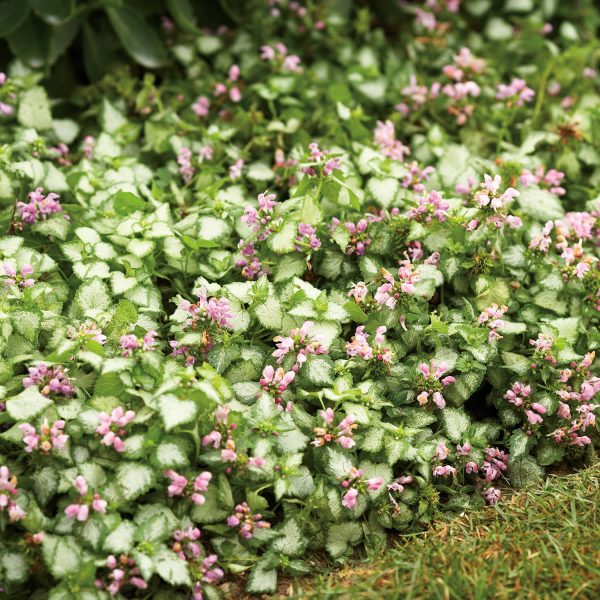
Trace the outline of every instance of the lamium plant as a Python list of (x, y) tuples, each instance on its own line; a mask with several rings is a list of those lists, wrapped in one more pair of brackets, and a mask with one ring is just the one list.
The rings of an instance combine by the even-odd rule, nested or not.
[[(20, 48), (0, 77), (0, 592), (12, 598), (64, 600), (123, 598), (226, 598), (235, 584), (254, 594), (273, 593), (280, 575), (304, 576), (326, 562), (333, 569), (360, 547), (369, 554), (380, 551), (395, 532), (413, 532), (445, 515), (502, 503), (506, 491), (538, 482), (547, 469), (582, 467), (598, 447), (600, 315), (600, 108), (596, 70), (600, 47), (592, 32), (600, 16), (592, 1), (567, 11), (553, 3), (430, 0), (398, 3), (302, 2), (245, 2), (243, 22), (215, 29), (184, 27), (187, 2), (166, 2), (162, 25), (152, 34), (146, 63), (143, 43), (121, 42), (152, 73), (116, 66), (100, 81), (61, 96)], [(120, 40), (139, 17), (118, 3), (101, 2)]]

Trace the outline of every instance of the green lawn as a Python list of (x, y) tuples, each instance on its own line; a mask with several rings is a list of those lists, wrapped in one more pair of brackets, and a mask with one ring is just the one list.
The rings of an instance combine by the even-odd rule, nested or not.
[(360, 599), (408, 599), (412, 598), (453, 599), (547, 599), (600, 598), (600, 517), (597, 504), (599, 498), (600, 466), (599, 462), (587, 469), (567, 476), (551, 476), (542, 487), (514, 493), (497, 506), (439, 523), (424, 533), (401, 536), (385, 554), (372, 560), (352, 561), (343, 568), (302, 582), (287, 582), (280, 587), (280, 598), (293, 598), (297, 600)]

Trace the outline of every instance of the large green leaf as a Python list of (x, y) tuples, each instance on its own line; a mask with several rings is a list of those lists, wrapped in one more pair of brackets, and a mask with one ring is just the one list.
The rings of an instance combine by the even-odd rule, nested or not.
[(112, 6), (106, 6), (106, 12), (118, 38), (129, 55), (139, 64), (148, 68), (157, 68), (164, 65), (167, 61), (166, 51), (160, 39), (154, 30), (137, 11), (127, 6), (118, 7)]

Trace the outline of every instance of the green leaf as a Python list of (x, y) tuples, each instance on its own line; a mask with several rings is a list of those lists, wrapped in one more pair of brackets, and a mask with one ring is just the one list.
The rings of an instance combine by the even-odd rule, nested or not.
[(249, 576), (246, 589), (249, 593), (256, 594), (270, 594), (276, 591), (277, 583), (277, 570), (269, 566), (264, 559), (259, 559)]
[(20, 100), (17, 116), (18, 120), (21, 125), (39, 130), (51, 129), (53, 125), (50, 105), (47, 94), (44, 88), (40, 87), (32, 87), (23, 93)]
[(160, 397), (158, 401), (159, 412), (165, 426), (166, 431), (170, 431), (181, 425), (188, 423), (194, 420), (198, 413), (198, 405), (192, 400), (181, 400), (173, 394), (167, 394)]
[(283, 313), (281, 305), (277, 297), (273, 295), (269, 295), (265, 301), (251, 308), (251, 313), (260, 323), (265, 328), (273, 330), (278, 330), (282, 327)]
[(350, 544), (357, 544), (362, 537), (362, 528), (360, 524), (355, 522), (347, 522), (332, 525), (327, 532), (327, 537), (326, 546), (327, 550), (333, 558), (338, 558), (347, 553), (350, 548)]
[(548, 466), (559, 462), (563, 459), (565, 452), (564, 448), (549, 439), (542, 439), (537, 448), (537, 459), (540, 466)]
[(277, 232), (270, 235), (267, 240), (267, 244), (271, 250), (277, 254), (283, 254), (293, 252), (295, 248), (295, 244), (297, 233), (297, 222), (287, 222), (284, 223), (282, 228)]
[(141, 15), (141, 13), (127, 6), (106, 6), (105, 10), (119, 40), (131, 58), (141, 65), (147, 68), (157, 68), (163, 66), (167, 61), (167, 55), (162, 42), (154, 30)]
[(325, 451), (325, 469), (327, 473), (336, 478), (346, 477), (353, 465), (350, 457), (340, 450), (336, 448), (328, 447)]
[(123, 521), (105, 538), (103, 546), (103, 550), (112, 554), (123, 553), (127, 553), (133, 548), (134, 540), (134, 535), (136, 528), (133, 522), (129, 521)]
[(26, 580), (28, 576), (29, 566), (25, 556), (19, 552), (6, 550), (0, 557), (0, 571), (3, 575), (3, 578), (9, 585), (22, 582)]
[(40, 328), (41, 318), (37, 313), (26, 311), (16, 311), (11, 314), (11, 322), (15, 330), (31, 343), (35, 343)]
[(198, 29), (196, 25), (196, 21), (193, 7), (190, 0), (167, 0), (167, 6), (170, 14), (177, 26), (183, 30), (190, 33), (197, 33)]
[(113, 207), (117, 215), (126, 216), (137, 211), (143, 211), (147, 208), (148, 204), (143, 200), (134, 194), (124, 191), (117, 192), (113, 201)]
[(303, 534), (297, 519), (290, 519), (285, 521), (284, 525), (275, 530), (282, 535), (272, 543), (272, 549), (278, 553), (292, 557), (301, 556), (305, 551), (308, 544), (308, 540)]
[(527, 215), (539, 221), (544, 222), (550, 220), (561, 219), (564, 215), (564, 211), (560, 199), (555, 195), (545, 190), (530, 187), (522, 190), (517, 199), (522, 211)]
[(543, 477), (544, 471), (537, 463), (533, 457), (528, 456), (520, 460), (509, 462), (509, 466), (508, 473), (509, 479), (513, 486), (519, 489), (539, 483)]
[(510, 370), (520, 375), (524, 375), (530, 372), (531, 368), (530, 364), (530, 360), (526, 357), (512, 352), (502, 351), (501, 354), (505, 367)]
[(532, 438), (526, 434), (522, 429), (514, 430), (510, 438), (509, 444), (510, 456), (511, 460), (516, 460), (522, 458), (527, 455), (529, 447), (533, 444), (529, 442)]
[(441, 411), (441, 419), (445, 429), (446, 433), (450, 440), (456, 443), (463, 441), (463, 437), (470, 424), (470, 419), (469, 417), (462, 408), (457, 408), (447, 407)]
[(5, 0), (0, 3), (0, 37), (3, 37), (11, 33), (19, 28), (27, 18), (30, 11), (30, 8), (28, 2), (21, 0)]
[(186, 467), (189, 463), (189, 461), (183, 440), (180, 441), (171, 439), (167, 441), (164, 440), (157, 446), (153, 454), (153, 461), (157, 464), (160, 469), (173, 468), (179, 468)]
[(66, 536), (62, 537), (46, 533), (42, 543), (42, 554), (45, 564), (52, 575), (57, 579), (61, 579), (67, 576), (78, 572), (81, 566), (81, 561), (83, 553), (82, 549), (73, 536)]
[(312, 225), (319, 225), (323, 219), (323, 211), (319, 202), (313, 195), (308, 195), (303, 199), (300, 217), (300, 222)]
[(6, 403), (6, 409), (9, 416), (16, 421), (28, 421), (37, 416), (48, 407), (52, 405), (52, 401), (41, 394), (36, 387), (33, 386), (26, 389), (16, 396), (10, 399)]
[(95, 318), (100, 313), (108, 309), (111, 303), (111, 298), (107, 286), (99, 279), (95, 278), (90, 280), (86, 280), (78, 289), (74, 298), (74, 303), (85, 317)]
[(75, 0), (28, 0), (31, 8), (47, 22), (52, 25), (56, 25), (68, 19), (71, 15), (75, 8)]
[(303, 364), (302, 374), (312, 384), (319, 387), (327, 387), (333, 385), (333, 365), (331, 361), (328, 357), (315, 355), (310, 355), (304, 366)]
[(122, 489), (124, 498), (129, 501), (133, 500), (149, 490), (155, 479), (155, 470), (146, 465), (132, 462), (126, 462), (120, 464), (116, 471), (116, 479)]
[(185, 586), (191, 586), (191, 581), (187, 562), (179, 558), (175, 553), (170, 550), (164, 549), (155, 554), (153, 558), (157, 574), (166, 582), (174, 586), (184, 585)]

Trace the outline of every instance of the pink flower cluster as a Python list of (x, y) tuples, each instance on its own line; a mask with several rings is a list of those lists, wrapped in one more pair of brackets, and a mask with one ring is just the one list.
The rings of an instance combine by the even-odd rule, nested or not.
[(400, 476), (390, 484), (388, 484), (387, 488), (389, 492), (403, 493), (404, 489), (404, 486), (414, 482), (413, 476)]
[(562, 182), (565, 176), (565, 173), (554, 169), (549, 169), (546, 173), (543, 165), (539, 165), (534, 172), (524, 169), (519, 178), (522, 185), (526, 186), (537, 185), (544, 189), (548, 189), (549, 192), (559, 196), (565, 195), (566, 191), (562, 186)]
[[(293, 370), (286, 372), (280, 367), (275, 370), (271, 365), (267, 365), (264, 369), (259, 383), (265, 392), (272, 396), (279, 410), (282, 410), (282, 395), (295, 378), (296, 372)], [(291, 404), (289, 401), (286, 406), (286, 411), (291, 411)]]
[(208, 491), (208, 487), (213, 475), (207, 471), (202, 472), (196, 477), (192, 483), (184, 476), (179, 474), (170, 468), (164, 471), (163, 475), (171, 480), (171, 484), (167, 487), (168, 496), (170, 497), (187, 495), (195, 505), (200, 505), (204, 504), (206, 500), (203, 494)]
[(73, 396), (75, 390), (64, 370), (60, 365), (49, 367), (43, 363), (33, 367), (29, 367), (28, 372), (28, 376), (23, 379), (23, 385), (25, 389), (32, 386), (38, 386), (41, 394), (47, 397), (51, 395), (63, 396), (67, 398)]
[(363, 470), (352, 467), (346, 479), (342, 480), (341, 487), (347, 490), (342, 499), (342, 506), (350, 511), (356, 506), (360, 492), (365, 494), (367, 490), (372, 491), (377, 491), (385, 481), (382, 477), (374, 477), (365, 479)]
[(258, 195), (258, 210), (254, 207), (248, 205), (245, 209), (244, 214), (240, 220), (249, 227), (255, 233), (259, 234), (257, 237), (259, 241), (263, 241), (271, 232), (269, 225), (273, 217), (273, 210), (276, 204), (276, 194), (269, 194), (265, 192)]
[[(238, 457), (236, 451), (236, 444), (232, 437), (232, 433), (238, 428), (236, 423), (227, 424), (228, 419), (229, 409), (227, 406), (218, 406), (215, 411), (215, 428), (202, 438), (202, 446), (210, 446), (214, 449), (219, 449), (222, 445), (221, 455), (221, 459), (226, 462), (235, 462)], [(261, 459), (255, 458), (249, 460), (250, 466), (262, 466)]]
[(76, 339), (83, 345), (90, 340), (96, 342), (101, 345), (105, 344), (107, 340), (107, 336), (103, 334), (101, 329), (93, 322), (80, 324), (78, 330), (71, 326), (68, 330), (68, 336), (72, 339)]
[(51, 427), (45, 418), (40, 428), (40, 433), (38, 434), (35, 427), (28, 423), (21, 424), (19, 427), (23, 434), (23, 441), (25, 444), (25, 451), (30, 454), (35, 450), (40, 450), (44, 455), (48, 455), (51, 450), (55, 450), (59, 451), (64, 449), (69, 438), (64, 432), (65, 420), (56, 420)]
[(451, 376), (442, 377), (448, 370), (448, 365), (443, 361), (436, 366), (425, 363), (419, 363), (416, 385), (419, 392), (417, 396), (417, 400), (420, 406), (426, 406), (431, 400), (437, 408), (441, 409), (446, 406), (446, 401), (442, 394), (443, 387), (447, 386), (455, 382), (455, 377)]
[(534, 402), (528, 400), (532, 392), (531, 386), (523, 384), (519, 382), (514, 382), (509, 390), (505, 393), (504, 398), (518, 408), (523, 408), (526, 417), (530, 425), (542, 424), (543, 420), (542, 415), (546, 414), (546, 407), (541, 404)]
[(535, 96), (535, 91), (527, 86), (524, 80), (517, 78), (513, 78), (509, 84), (498, 84), (497, 89), (496, 99), (501, 100), (508, 100), (507, 105), (509, 107), (513, 105), (520, 106), (533, 100)]
[(195, 173), (195, 169), (192, 164), (192, 154), (191, 150), (187, 147), (183, 147), (178, 151), (177, 162), (179, 166), (178, 171), (186, 185), (190, 182)]
[(494, 303), (480, 314), (478, 318), (478, 324), (482, 325), (484, 324), (489, 328), (488, 341), (489, 342), (502, 339), (502, 337), (496, 330), (504, 325), (502, 318), (509, 309), (505, 304), (500, 307)]
[(273, 341), (276, 343), (277, 348), (271, 355), (277, 359), (277, 363), (281, 364), (286, 356), (290, 353), (297, 353), (295, 363), (292, 367), (292, 371), (298, 372), (300, 368), (306, 361), (309, 355), (314, 354), (318, 355), (327, 353), (327, 349), (322, 345), (319, 338), (314, 336), (309, 336), (310, 331), (314, 325), (312, 321), (305, 321), (300, 328), (293, 329), (288, 337), (276, 336)]
[(598, 241), (600, 238), (600, 212), (568, 212), (563, 219), (559, 220), (555, 224), (557, 235), (578, 240), (586, 240), (595, 241), (596, 245), (600, 245)]
[(227, 95), (232, 102), (237, 103), (241, 101), (242, 95), (238, 84), (237, 84), (240, 74), (239, 66), (234, 64), (229, 69), (227, 82), (223, 83), (216, 83), (214, 87), (214, 97), (221, 97)]
[(123, 554), (118, 559), (113, 555), (109, 555), (106, 563), (110, 572), (107, 577), (109, 584), (99, 579), (96, 580), (95, 584), (98, 589), (105, 589), (112, 596), (117, 596), (123, 587), (132, 586), (138, 590), (143, 590), (147, 589), (148, 585), (141, 575), (141, 571), (133, 558)]
[(17, 477), (11, 475), (8, 466), (4, 465), (0, 467), (0, 513), (7, 511), (9, 522), (13, 523), (23, 519), (26, 515), (25, 511), (15, 502), (14, 498), (18, 495), (17, 482)]
[(138, 338), (135, 334), (127, 334), (120, 337), (120, 347), (122, 350), (122, 356), (127, 357), (131, 357), (136, 350), (147, 351), (154, 351), (156, 346), (158, 343), (154, 338), (159, 334), (155, 331), (151, 330), (146, 333), (142, 338)]
[[(12, 115), (13, 111), (13, 107), (0, 100), (0, 115), (4, 116), (8, 116)], [(4, 86), (7, 83), (8, 79), (4, 72), (0, 72), (0, 87)], [(13, 96), (12, 95), (9, 91), (9, 96)]]
[(201, 531), (195, 527), (190, 527), (185, 530), (176, 530), (173, 535), (174, 541), (172, 549), (181, 559), (191, 563), (191, 572), (198, 578), (194, 585), (192, 596), (192, 600), (202, 600), (203, 596), (202, 591), (202, 583), (215, 584), (224, 576), (224, 572), (219, 567), (213, 568), (218, 559), (217, 554), (211, 554), (200, 560), (204, 550), (198, 541), (201, 536)]
[(401, 294), (410, 295), (415, 294), (416, 290), (415, 283), (419, 280), (419, 276), (413, 264), (410, 260), (402, 260), (398, 272), (398, 281), (390, 272), (385, 269), (381, 270), (385, 283), (379, 286), (374, 295), (374, 298), (377, 303), (390, 309), (394, 309), (401, 298)]
[(445, 221), (447, 217), (447, 211), (449, 207), (449, 203), (442, 198), (442, 193), (432, 190), (427, 196), (423, 196), (418, 199), (419, 205), (408, 210), (408, 219), (429, 223), (434, 219), (436, 219), (441, 222)]
[(238, 528), (238, 533), (241, 538), (246, 539), (250, 539), (253, 537), (255, 529), (267, 529), (272, 526), (269, 522), (262, 520), (262, 515), (259, 513), (253, 514), (250, 508), (246, 502), (243, 502), (235, 506), (235, 512), (227, 518), (227, 525), (231, 528)]
[(192, 106), (192, 109), (197, 116), (202, 118), (203, 117), (208, 116), (211, 104), (210, 101), (206, 96), (202, 95), (203, 96), (198, 97), (196, 101)]
[[(347, 246), (345, 250), (346, 254), (360, 256), (364, 255), (371, 243), (367, 231), (369, 222), (365, 219), (360, 219), (357, 223), (349, 222), (345, 222), (343, 225), (351, 235)], [(331, 224), (328, 227), (331, 233), (332, 232), (341, 225), (340, 220), (334, 217)]]
[(376, 127), (374, 131), (374, 144), (378, 146), (381, 152), (386, 157), (403, 163), (405, 155), (410, 155), (410, 148), (409, 148), (396, 139), (394, 125), (390, 120), (384, 121), (377, 121)]
[(321, 447), (332, 441), (338, 443), (342, 448), (347, 449), (354, 447), (356, 443), (353, 438), (353, 432), (358, 426), (355, 422), (353, 415), (346, 416), (337, 426), (334, 426), (334, 419), (335, 415), (333, 409), (328, 408), (325, 410), (320, 410), (319, 414), (323, 421), (323, 426), (314, 428), (315, 439), (310, 443), (316, 447)]
[(554, 226), (553, 221), (547, 221), (544, 226), (540, 235), (538, 236), (533, 236), (529, 245), (529, 249), (534, 250), (538, 250), (543, 253), (547, 253), (551, 244), (551, 239), (550, 234)]
[(534, 359), (536, 362), (532, 363), (532, 369), (537, 369), (539, 361), (544, 361), (552, 365), (556, 365), (558, 361), (557, 361), (552, 352), (553, 346), (553, 338), (549, 335), (540, 333), (536, 339), (530, 339), (529, 341), (530, 345), (534, 346)]
[(79, 500), (75, 503), (68, 505), (64, 511), (67, 518), (76, 519), (81, 522), (87, 521), (90, 512), (90, 508), (95, 512), (102, 514), (106, 514), (107, 502), (101, 498), (98, 493), (89, 493), (87, 482), (83, 476), (79, 475), (75, 479), (74, 485), (80, 495)]
[(39, 187), (28, 194), (29, 199), (29, 203), (17, 202), (17, 211), (23, 222), (27, 224), (35, 223), (39, 220), (45, 220), (49, 215), (61, 212), (63, 210), (59, 200), (59, 196), (53, 192), (43, 195), (43, 188)]
[(231, 305), (228, 299), (222, 298), (208, 297), (206, 288), (202, 287), (195, 293), (199, 300), (193, 304), (186, 300), (182, 300), (178, 307), (189, 314), (191, 318), (187, 322), (187, 326), (197, 329), (201, 326), (206, 329), (209, 325), (224, 329), (231, 329), (234, 316), (231, 309)]
[(317, 230), (315, 227), (305, 223), (298, 223), (298, 234), (296, 237), (296, 242), (295, 249), (297, 252), (318, 250), (321, 246), (321, 240), (316, 236)]
[[(499, 228), (506, 224), (511, 228), (517, 228), (522, 226), (522, 222), (520, 218), (512, 215), (507, 215), (505, 211), (507, 207), (514, 199), (520, 195), (516, 189), (509, 187), (500, 194), (501, 177), (497, 174), (493, 179), (490, 175), (484, 174), (484, 182), (480, 184), (480, 189), (474, 193), (474, 201), (480, 209), (489, 211), (492, 214), (488, 217), (487, 222), (494, 225)], [(467, 226), (467, 230), (471, 231), (477, 227), (478, 223), (474, 218)]]
[(112, 410), (111, 414), (102, 412), (97, 416), (101, 424), (95, 429), (96, 433), (102, 436), (101, 444), (109, 447), (113, 446), (116, 451), (121, 453), (125, 451), (125, 444), (122, 438), (126, 432), (124, 428), (135, 418), (136, 413), (131, 410), (125, 411), (123, 407), (119, 406)]
[(35, 286), (35, 279), (29, 276), (34, 272), (32, 265), (24, 265), (18, 273), (8, 262), (4, 262), (3, 266), (6, 277), (4, 280), (4, 286), (8, 287), (11, 285), (16, 285), (21, 288), (27, 288)]
[[(594, 256), (586, 255), (582, 243), (575, 243), (571, 248), (563, 237), (556, 246), (557, 250), (562, 250), (561, 256), (564, 260), (566, 266), (563, 270), (563, 275), (567, 281), (572, 275), (581, 280), (590, 272), (592, 264), (599, 260)], [(561, 239), (560, 235), (557, 239)]]
[(474, 57), (474, 56), (469, 48), (465, 47), (461, 47), (459, 53), (453, 57), (455, 63), (444, 66), (442, 70), (445, 76), (456, 81), (463, 81), (467, 76), (476, 75), (483, 73), (485, 69), (485, 60)]
[[(341, 170), (341, 157), (326, 158), (329, 154), (329, 150), (320, 150), (317, 142), (309, 143), (310, 156), (312, 163), (324, 163), (322, 167), (322, 174), (326, 177), (330, 176), (334, 170)], [(302, 172), (309, 176), (315, 176), (317, 173), (313, 165), (302, 168)]]
[(266, 45), (261, 46), (260, 51), (260, 58), (265, 61), (274, 62), (284, 71), (291, 72), (299, 72), (302, 70), (300, 66), (301, 60), (299, 56), (295, 55), (289, 55), (287, 48), (283, 43), (276, 43), (273, 47)]
[(426, 190), (423, 182), (427, 182), (436, 169), (432, 166), (427, 166), (423, 168), (420, 167), (417, 161), (413, 161), (410, 163), (406, 163), (405, 166), (408, 171), (401, 181), (401, 186), (405, 188), (410, 189), (418, 193), (422, 193)]
[(86, 159), (91, 160), (93, 159), (94, 152), (96, 141), (94, 137), (90, 135), (86, 135), (84, 139), (81, 147), (83, 155)]
[(361, 325), (356, 328), (355, 334), (350, 341), (345, 344), (346, 351), (349, 357), (359, 357), (367, 361), (374, 358), (389, 366), (393, 359), (393, 354), (390, 348), (385, 348), (385, 334), (387, 330), (387, 326), (381, 326), (377, 328), (374, 339), (375, 347), (371, 346), (368, 340), (369, 334), (364, 331), (365, 327)]

